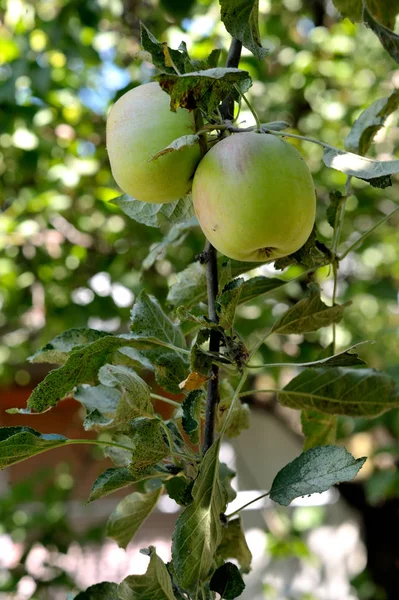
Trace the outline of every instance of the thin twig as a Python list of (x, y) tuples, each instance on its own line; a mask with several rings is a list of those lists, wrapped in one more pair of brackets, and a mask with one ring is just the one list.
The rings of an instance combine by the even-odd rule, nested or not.
[(239, 86), (235, 84), (234, 86), (237, 91), (242, 99), (245, 103), (253, 116), (256, 123), (256, 127), (255, 131), (261, 131), (261, 127), (262, 127), (259, 117), (257, 113), (249, 101), (246, 97), (244, 93), (240, 90)]
[(352, 244), (343, 252), (339, 259), (341, 261), (350, 253), (364, 241), (364, 239), (377, 229), (381, 225), (391, 218), (393, 215), (399, 211), (399, 207), (397, 207), (387, 215), (375, 225), (364, 233)]

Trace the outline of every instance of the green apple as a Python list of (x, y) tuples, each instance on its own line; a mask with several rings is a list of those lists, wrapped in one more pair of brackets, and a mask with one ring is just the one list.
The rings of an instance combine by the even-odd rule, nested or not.
[(192, 194), (195, 211), (200, 225), (208, 240), (222, 253), (230, 258), (242, 261), (271, 261), (297, 251), (307, 240), (312, 230), (315, 219), (316, 199), (313, 181), (309, 169), (300, 154), (292, 145), (273, 135), (252, 132), (234, 134), (218, 143), (204, 156), (195, 173)]
[(157, 83), (151, 82), (134, 88), (125, 94), (115, 103), (108, 116), (106, 130), (107, 148), (113, 176), (120, 188), (126, 193), (139, 200), (154, 203), (164, 203), (174, 201), (184, 196), (190, 191), (195, 170), (201, 157), (198, 145), (184, 148), (178, 151), (168, 153), (151, 162), (152, 157), (179, 137), (195, 133), (194, 115), (187, 110), (180, 108), (175, 112), (170, 112), (170, 97)]

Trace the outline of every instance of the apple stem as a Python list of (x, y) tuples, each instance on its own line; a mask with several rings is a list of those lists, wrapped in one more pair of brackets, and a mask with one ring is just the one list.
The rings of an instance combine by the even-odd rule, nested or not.
[(261, 132), (262, 132), (262, 126), (258, 115), (245, 95), (240, 89), (238, 85), (234, 85), (235, 88), (242, 98), (255, 119), (256, 125), (256, 130), (254, 131)]
[(194, 119), (196, 131), (199, 135), (199, 144), (201, 156), (204, 156), (208, 150), (207, 138), (205, 132), (201, 131), (204, 126), (202, 115), (199, 109), (194, 109)]
[[(207, 390), (207, 394), (203, 448), (204, 455), (212, 445), (214, 440), (215, 429), (216, 409), (219, 399), (219, 366), (213, 363), (211, 369)], [(217, 255), (216, 250), (208, 240), (207, 241), (203, 255), (203, 259), (206, 264), (207, 292), (208, 298), (208, 316), (211, 321), (217, 323), (218, 319), (216, 308), (216, 299), (218, 292), (218, 278)], [(240, 60), (242, 45), (240, 41), (233, 37), (230, 47), (226, 63), (226, 67), (233, 67), (237, 68)], [(220, 106), (220, 110), (223, 118), (231, 120), (234, 118), (234, 98), (231, 93)], [(210, 334), (209, 351), (218, 355), (220, 346), (221, 335), (218, 330), (212, 329)]]

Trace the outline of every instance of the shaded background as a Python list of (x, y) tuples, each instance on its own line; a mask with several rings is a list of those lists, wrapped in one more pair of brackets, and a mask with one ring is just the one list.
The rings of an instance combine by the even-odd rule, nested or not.
[[(0, 363), (1, 425), (29, 424), (41, 430), (82, 438), (80, 407), (69, 399), (48, 414), (34, 419), (5, 415), (3, 408), (23, 405), (31, 390), (46, 373), (44, 366), (27, 364), (27, 357), (57, 334), (71, 327), (89, 327), (116, 332), (124, 331), (133, 299), (143, 287), (163, 301), (177, 274), (203, 249), (203, 237), (199, 229), (187, 233), (184, 243), (161, 252), (152, 267), (143, 271), (142, 264), (150, 249), (162, 239), (162, 229), (149, 228), (129, 220), (110, 201), (119, 194), (110, 173), (105, 146), (105, 118), (111, 103), (128, 89), (152, 78), (152, 66), (135, 58), (139, 45), (139, 19), (158, 37), (176, 48), (183, 39), (194, 58), (205, 58), (213, 47), (229, 48), (229, 37), (219, 19), (219, 3), (210, 1), (60, 0), (0, 0)], [(263, 44), (272, 50), (262, 63), (244, 50), (240, 67), (249, 71), (255, 82), (248, 95), (263, 121), (287, 120), (296, 131), (340, 147), (354, 120), (366, 106), (399, 86), (399, 70), (371, 32), (346, 20), (341, 21), (331, 2), (315, 0), (262, 0), (260, 26)], [(12, 540), (23, 550), (13, 563), (0, 565), (0, 590), (10, 598), (57, 598), (56, 589), (77, 589), (61, 564), (41, 576), (29, 566), (28, 557), (37, 542), (65, 554), (75, 538), (82, 543), (104, 541), (101, 509), (89, 533), (82, 530), (83, 517), (71, 525), (70, 503), (84, 500), (93, 480), (108, 464), (99, 453), (77, 447), (60, 450), (19, 465), (5, 473), (14, 486), (2, 485), (0, 548)], [(339, 423), (339, 437), (354, 454), (371, 456), (356, 485), (341, 486), (341, 492), (357, 512), (368, 552), (368, 565), (352, 584), (355, 596), (365, 600), (393, 598), (399, 588), (398, 517), (399, 476), (397, 471), (399, 410), (373, 420), (342, 418)], [(399, 219), (396, 215), (367, 238), (340, 266), (339, 301), (353, 300), (338, 328), (338, 344), (341, 348), (368, 338), (376, 341), (361, 348), (361, 355), (373, 367), (387, 369), (399, 382), (398, 339)], [(381, 191), (355, 179), (342, 233), (343, 248), (394, 208), (399, 186), (394, 176), (394, 186)], [(292, 284), (270, 299), (259, 298), (238, 309), (237, 329), (251, 340), (256, 330), (265, 328), (303, 294), (299, 284)], [(329, 192), (344, 186), (345, 175), (324, 167), (319, 146), (299, 144), (314, 177), (318, 196), (318, 229), (327, 244), (333, 233), (325, 217)], [(315, 359), (319, 350), (330, 342), (330, 331), (324, 330), (311, 335), (273, 337), (262, 350), (263, 362), (280, 361), (288, 355), (301, 362)], [(303, 531), (289, 518), (284, 527), (268, 533), (268, 553), (302, 559), (308, 557)], [(253, 406), (271, 416), (301, 444), (295, 411), (280, 410), (271, 399), (258, 394), (252, 400)], [(396, 113), (378, 135), (371, 155), (384, 160), (395, 156), (399, 134)], [(275, 369), (258, 375), (251, 388), (280, 387), (292, 376), (292, 371)], [(318, 274), (326, 300), (331, 298), (332, 284), (329, 269), (321, 269)], [(46, 502), (33, 512), (21, 505), (40, 496)], [(23, 478), (46, 465), (52, 468), (22, 484)], [(238, 122), (252, 124), (251, 116), (242, 109)], [(25, 595), (20, 591), (23, 579), (29, 576)], [(258, 272), (275, 273), (270, 265)]]

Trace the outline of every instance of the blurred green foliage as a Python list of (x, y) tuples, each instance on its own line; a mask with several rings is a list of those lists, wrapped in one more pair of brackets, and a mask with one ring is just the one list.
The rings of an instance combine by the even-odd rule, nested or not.
[[(78, 527), (71, 522), (70, 511), (71, 493), (74, 481), (66, 464), (59, 463), (55, 469), (44, 469), (37, 472), (32, 476), (16, 484), (0, 497), (0, 541), (2, 549), (2, 558), (0, 566), (0, 597), (17, 598), (22, 592), (21, 583), (32, 587), (32, 600), (65, 596), (68, 590), (76, 588), (73, 578), (61, 559), (68, 554), (72, 540), (79, 544), (99, 544), (103, 537), (103, 527), (95, 525), (86, 528)], [(42, 502), (34, 502), (34, 498), (40, 498)]]

